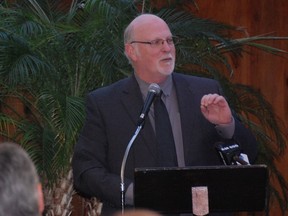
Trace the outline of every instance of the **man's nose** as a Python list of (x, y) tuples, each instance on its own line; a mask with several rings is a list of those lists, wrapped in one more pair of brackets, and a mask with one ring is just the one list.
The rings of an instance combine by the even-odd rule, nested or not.
[(168, 44), (167, 40), (163, 40), (162, 43), (162, 50), (166, 51), (170, 51), (172, 46)]

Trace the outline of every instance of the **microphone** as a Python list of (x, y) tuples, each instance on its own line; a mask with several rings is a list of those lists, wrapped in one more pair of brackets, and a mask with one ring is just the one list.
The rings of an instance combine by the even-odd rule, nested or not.
[(161, 90), (158, 84), (154, 83), (152, 83), (148, 88), (148, 92), (138, 121), (136, 130), (135, 131), (126, 148), (123, 158), (121, 166), (120, 175), (121, 180), (120, 184), (121, 196), (121, 200), (122, 214), (124, 213), (125, 205), (125, 188), (124, 175), (126, 163), (130, 150), (134, 142), (141, 130), (143, 126), (144, 121), (150, 109), (150, 107), (156, 95), (160, 94)]
[(222, 160), (225, 165), (233, 165), (237, 164), (237, 162), (242, 165), (250, 165), (246, 161), (241, 158), (241, 149), (239, 144), (235, 143), (228, 143), (228, 144), (221, 142), (216, 142), (215, 144), (215, 148), (218, 152)]
[(141, 111), (137, 125), (139, 126), (143, 124), (146, 117), (150, 109), (152, 103), (156, 96), (160, 94), (161, 90), (158, 84), (154, 83), (152, 83), (148, 88), (148, 92), (142, 109)]

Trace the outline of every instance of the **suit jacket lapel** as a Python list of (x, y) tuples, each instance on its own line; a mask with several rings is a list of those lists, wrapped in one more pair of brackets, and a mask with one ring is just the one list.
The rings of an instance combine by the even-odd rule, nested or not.
[[(135, 126), (135, 130), (140, 113), (141, 109), (142, 109), (143, 105), (142, 95), (139, 87), (135, 77), (132, 75), (131, 77), (127, 79), (127, 82), (122, 91), (121, 97), (121, 101), (124, 107), (124, 108), (129, 115)], [(146, 117), (145, 123), (141, 131), (138, 136), (143, 140), (145, 145), (147, 145), (147, 146), (151, 153), (152, 156), (156, 158), (156, 153), (155, 155), (156, 149), (156, 138), (148, 116)], [(134, 134), (131, 134), (131, 139), (133, 135)]]

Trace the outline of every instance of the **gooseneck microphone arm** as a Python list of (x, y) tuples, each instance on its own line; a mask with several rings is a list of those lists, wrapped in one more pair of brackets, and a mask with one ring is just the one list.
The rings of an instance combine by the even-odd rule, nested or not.
[(121, 166), (120, 176), (121, 180), (120, 184), (121, 196), (121, 202), (122, 214), (124, 213), (125, 205), (125, 188), (124, 175), (126, 163), (129, 153), (130, 150), (133, 144), (135, 139), (136, 139), (144, 124), (147, 115), (150, 109), (150, 107), (152, 103), (156, 96), (157, 94), (158, 96), (161, 90), (158, 84), (153, 83), (149, 85), (148, 92), (148, 93), (146, 98), (137, 123), (137, 127), (133, 135), (126, 148), (123, 158)]
[(125, 205), (125, 188), (124, 177), (125, 167), (129, 152), (132, 145), (134, 141), (137, 137), (142, 128), (143, 124), (139, 125), (141, 126), (138, 126), (135, 132), (127, 146), (126, 150), (125, 151), (121, 166), (121, 173), (120, 171), (121, 181), (120, 185), (121, 193), (121, 200), (122, 214), (124, 213)]

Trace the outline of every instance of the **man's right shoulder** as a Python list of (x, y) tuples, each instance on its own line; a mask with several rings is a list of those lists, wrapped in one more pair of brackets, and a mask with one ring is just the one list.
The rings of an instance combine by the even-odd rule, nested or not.
[(103, 86), (96, 89), (88, 93), (88, 96), (95, 96), (99, 97), (103, 96), (106, 97), (110, 95), (112, 95), (111, 96), (123, 91), (126, 87), (131, 79), (131, 77), (128, 77), (117, 81), (116, 82), (109, 85)]

